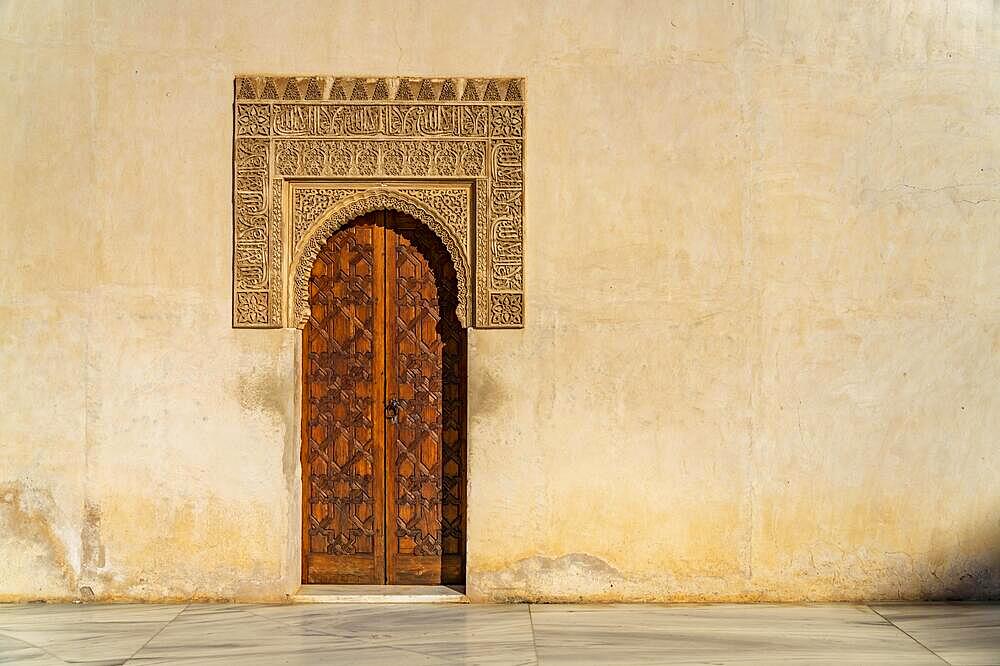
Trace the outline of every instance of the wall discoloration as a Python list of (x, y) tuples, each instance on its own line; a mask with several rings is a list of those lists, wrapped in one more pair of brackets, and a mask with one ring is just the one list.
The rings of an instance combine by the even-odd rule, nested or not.
[(600, 558), (588, 554), (576, 553), (557, 557), (534, 556), (497, 570), (478, 570), (469, 575), (467, 592), (473, 601), (500, 602), (617, 602), (621, 601), (644, 602), (662, 601), (683, 602), (726, 601), (760, 601), (769, 598), (765, 592), (751, 587), (746, 580), (734, 575), (712, 576), (694, 573), (682, 566), (645, 573), (635, 572), (624, 573)]
[(52, 500), (51, 494), (20, 482), (0, 483), (0, 532), (3, 536), (2, 544), (7, 568), (18, 567), (31, 582), (26, 589), (0, 589), (0, 601), (40, 598), (73, 598), (79, 570), (74, 565), (73, 549), (59, 530), (59, 509)]
[[(109, 494), (102, 499), (104, 540), (117, 545), (108, 555), (106, 566), (91, 584), (98, 599), (188, 599), (211, 600), (246, 599), (282, 601), (289, 586), (284, 570), (286, 563), (282, 558), (285, 534), (273, 528), (285, 520), (281, 507), (224, 499), (210, 494), (180, 503), (149, 496)], [(186, 553), (182, 561), (175, 553)]]
[(256, 368), (248, 372), (242, 372), (238, 375), (237, 384), (239, 388), (239, 405), (249, 412), (258, 412), (281, 423), (287, 429), (291, 429), (289, 408), (295, 388), (294, 383), (289, 377), (275, 373), (275, 368)]
[(484, 596), (492, 600), (503, 601), (524, 601), (590, 599), (619, 595), (614, 586), (621, 587), (624, 581), (621, 573), (599, 558), (587, 554), (573, 553), (557, 557), (535, 556), (518, 561), (512, 566), (497, 572), (473, 571), (469, 577), (469, 592), (473, 598)]
[(508, 398), (506, 388), (487, 370), (473, 378), (468, 388), (468, 394), (473, 401), (469, 408), (469, 413), (475, 418), (484, 418), (492, 416), (500, 412)]
[(80, 537), (81, 543), (81, 563), (84, 570), (104, 568), (104, 549), (101, 539), (101, 510), (99, 505), (87, 501), (84, 512), (84, 522)]
[[(524, 75), (531, 90), (525, 163), (526, 291), (532, 295), (523, 331), (469, 331), (469, 592), (476, 600), (803, 600), (1000, 596), (1000, 393), (1000, 69), (1000, 12), (989, 0), (848, 4), (739, 0), (561, 3), (401, 3), (379, 0), (340, 6), (194, 3), (188, 13), (153, 3), (70, 3), (57, 12), (45, 3), (10, 0), (0, 8), (0, 58), (10, 73), (0, 83), (0, 211), (0, 574), (0, 599), (73, 598), (89, 587), (96, 599), (281, 599), (299, 585), (299, 332), (232, 330), (232, 83), (235, 72), (441, 72)], [(394, 49), (372, 49), (391, 22), (424, 28), (393, 33)]]

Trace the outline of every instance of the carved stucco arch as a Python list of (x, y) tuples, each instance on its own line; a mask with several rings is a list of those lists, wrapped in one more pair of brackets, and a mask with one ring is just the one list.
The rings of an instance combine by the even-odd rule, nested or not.
[(325, 234), (366, 211), (388, 207), (411, 215), (432, 229), (442, 239), (455, 264), (460, 300), (458, 316), (464, 325), (479, 328), (521, 328), (524, 324), (524, 79), (517, 78), (279, 76), (236, 76), (233, 136), (233, 326), (237, 328), (301, 327), (308, 314), (308, 274), (319, 247), (318, 224), (322, 215)]
[(310, 312), (308, 287), (313, 265), (321, 249), (335, 232), (352, 221), (366, 214), (379, 210), (391, 210), (407, 214), (428, 227), (443, 243), (453, 263), (456, 274), (458, 301), (456, 308), (456, 316), (463, 327), (469, 323), (469, 277), (471, 269), (462, 244), (451, 229), (433, 209), (416, 198), (391, 188), (374, 185), (372, 187), (342, 199), (325, 211), (304, 235), (291, 261), (288, 281), (293, 292), (288, 299), (291, 306), (288, 319), (297, 328), (303, 328), (308, 320)]

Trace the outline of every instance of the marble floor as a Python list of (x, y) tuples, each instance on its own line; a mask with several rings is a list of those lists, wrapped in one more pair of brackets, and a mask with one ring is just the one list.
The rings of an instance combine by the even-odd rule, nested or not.
[(700, 605), (556, 605), (302, 604), (288, 605), (0, 604), (0, 662), (30, 665), (76, 663), (93, 664), (445, 664), (913, 664), (1000, 665), (1000, 604), (932, 604)]

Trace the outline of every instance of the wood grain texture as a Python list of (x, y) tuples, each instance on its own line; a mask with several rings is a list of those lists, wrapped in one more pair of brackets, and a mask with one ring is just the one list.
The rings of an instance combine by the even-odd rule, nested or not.
[(303, 333), (303, 581), (308, 583), (431, 584), (464, 582), (465, 544), (466, 334), (455, 314), (457, 295), (455, 271), (446, 249), (434, 234), (404, 214), (377, 211), (333, 234), (316, 259), (310, 279), (310, 319)]
[(380, 212), (362, 219), (331, 237), (315, 262), (310, 282), (311, 317), (303, 333), (303, 473), (304, 505), (303, 519), (304, 583), (382, 583), (384, 568), (384, 433), (380, 403), (384, 400), (384, 379), (382, 283), (383, 230)]
[(464, 498), (464, 379), (465, 331), (455, 317), (455, 277), (446, 250), (431, 232), (403, 216), (394, 213), (386, 236), (387, 394), (402, 401), (401, 415), (395, 423), (387, 421), (387, 558), (390, 583), (454, 583), (462, 581)]

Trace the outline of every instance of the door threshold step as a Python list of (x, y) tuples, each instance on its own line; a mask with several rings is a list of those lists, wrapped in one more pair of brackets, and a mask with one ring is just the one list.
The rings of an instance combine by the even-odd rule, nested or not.
[(468, 603), (464, 586), (418, 585), (330, 585), (308, 584), (301, 586), (292, 597), (293, 603)]

